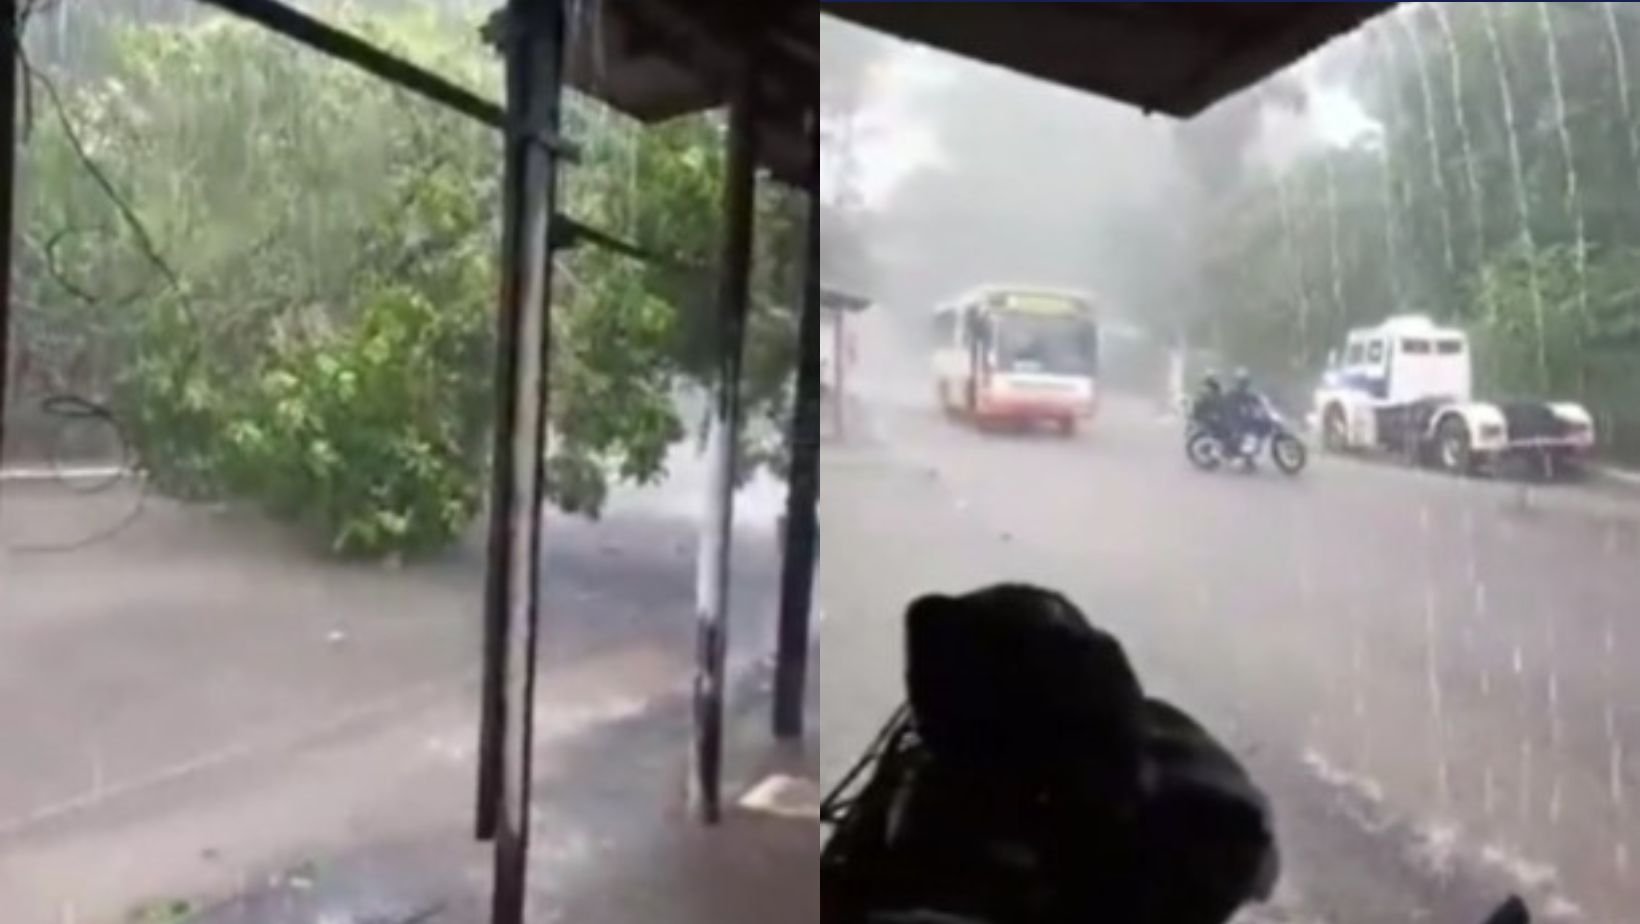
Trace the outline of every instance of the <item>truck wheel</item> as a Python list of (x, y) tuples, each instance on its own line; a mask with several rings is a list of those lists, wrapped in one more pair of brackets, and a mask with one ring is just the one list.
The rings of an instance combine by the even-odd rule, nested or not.
[(1348, 426), (1342, 407), (1334, 405), (1328, 408), (1323, 418), (1322, 435), (1323, 446), (1328, 453), (1338, 454), (1347, 451), (1349, 444)]
[(1462, 475), (1474, 474), (1475, 468), (1475, 461), (1470, 433), (1464, 421), (1454, 415), (1442, 421), (1437, 430), (1438, 459), (1443, 468), (1452, 473)]

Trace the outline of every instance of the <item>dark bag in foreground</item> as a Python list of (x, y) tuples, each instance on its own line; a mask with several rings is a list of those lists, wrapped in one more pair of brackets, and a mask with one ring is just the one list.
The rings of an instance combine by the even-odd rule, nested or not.
[(1118, 641), (1096, 628), (1064, 597), (1033, 587), (1002, 586), (959, 597), (928, 597), (912, 605), (907, 616), (909, 706), (899, 711), (850, 776), (827, 801), (823, 816), (834, 829), (822, 857), (822, 897), (828, 924), (863, 924), (913, 912), (940, 913), (987, 924), (1048, 924), (1119, 921), (1135, 924), (1221, 924), (1242, 904), (1269, 896), (1279, 867), (1268, 803), (1235, 758), (1183, 710), (1146, 696)]

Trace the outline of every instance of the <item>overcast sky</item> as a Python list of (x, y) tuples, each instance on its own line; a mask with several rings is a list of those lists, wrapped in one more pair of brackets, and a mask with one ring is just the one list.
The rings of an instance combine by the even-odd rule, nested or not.
[[(904, 42), (894, 42), (892, 55), (872, 74), (868, 105), (860, 116), (857, 169), (860, 192), (868, 204), (879, 205), (901, 180), (919, 168), (939, 162), (945, 156), (932, 129), (919, 116), (919, 98), (963, 77), (965, 71), (986, 66)], [(1298, 155), (1317, 144), (1348, 145), (1374, 134), (1380, 129), (1351, 94), (1338, 83), (1327, 84), (1311, 58), (1296, 66), (1307, 91), (1308, 105), (1300, 112), (1272, 107), (1264, 115), (1265, 131), (1253, 155), (1279, 167), (1291, 162)]]

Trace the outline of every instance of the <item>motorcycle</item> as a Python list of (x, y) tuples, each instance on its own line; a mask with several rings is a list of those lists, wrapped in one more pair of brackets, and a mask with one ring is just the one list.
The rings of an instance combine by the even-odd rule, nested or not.
[(1308, 456), (1307, 448), (1268, 400), (1260, 397), (1258, 411), (1243, 422), (1230, 445), (1203, 424), (1194, 413), (1189, 414), (1186, 432), (1186, 455), (1194, 466), (1203, 471), (1215, 471), (1228, 463), (1240, 463), (1251, 470), (1267, 448), (1272, 461), (1280, 471), (1289, 476), (1297, 476), (1307, 466)]

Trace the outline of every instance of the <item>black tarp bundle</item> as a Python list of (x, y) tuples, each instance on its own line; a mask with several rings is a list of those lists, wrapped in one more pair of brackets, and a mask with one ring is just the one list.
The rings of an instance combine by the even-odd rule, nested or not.
[(1095, 627), (1063, 596), (1037, 588), (1008, 584), (957, 597), (925, 597), (907, 610), (907, 707), (898, 712), (858, 769), (828, 801), (826, 816), (835, 827), (822, 859), (822, 896), (828, 924), (897, 920), (905, 912), (938, 913), (987, 924), (1049, 924), (1112, 921), (1140, 924), (1221, 924), (1246, 902), (1269, 896), (1279, 865), (1268, 802), (1237, 760), (1190, 715), (1145, 693), (1118, 640)]

